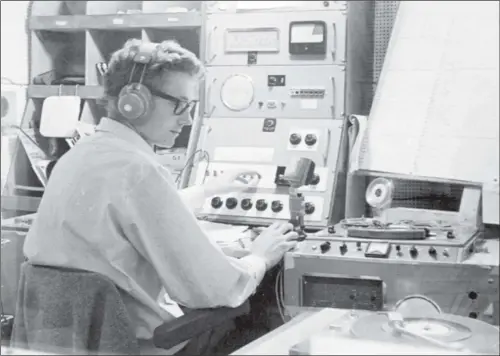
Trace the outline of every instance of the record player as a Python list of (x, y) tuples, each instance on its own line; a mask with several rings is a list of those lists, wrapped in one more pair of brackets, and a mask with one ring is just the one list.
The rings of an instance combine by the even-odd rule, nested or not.
[(426, 354), (469, 354), (499, 354), (499, 329), (482, 321), (464, 317), (441, 313), (440, 309), (433, 301), (421, 296), (412, 296), (397, 304), (399, 305), (391, 311), (383, 312), (376, 312), (357, 310), (347, 311), (339, 318), (332, 321), (327, 327), (295, 345), (290, 350), (289, 355), (376, 354), (392, 354), (396, 355), (407, 354), (421, 355)]

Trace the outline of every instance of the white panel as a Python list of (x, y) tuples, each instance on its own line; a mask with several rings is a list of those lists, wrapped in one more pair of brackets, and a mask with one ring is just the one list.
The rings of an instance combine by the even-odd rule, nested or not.
[(499, 30), (499, 2), (474, 1), (454, 2), (432, 2), (401, 2), (369, 119), (369, 126), (361, 149), (360, 168), (366, 170), (444, 179), (480, 182), (491, 182), (499, 173)]
[[(254, 165), (231, 163), (227, 163), (211, 162), (207, 170), (205, 164), (202, 163), (204, 169), (198, 169), (197, 172), (196, 184), (200, 185), (200, 184), (208, 182), (215, 177), (222, 175), (226, 171), (238, 169), (258, 172), (262, 176), (257, 187), (259, 189), (276, 189), (276, 184), (274, 183), (277, 167), (274, 165)], [(300, 188), (299, 190), (305, 192), (323, 192), (327, 191), (328, 185), (327, 186), (328, 178), (328, 168), (322, 167), (316, 167), (314, 172), (319, 176), (320, 180), (317, 185), (305, 186)]]

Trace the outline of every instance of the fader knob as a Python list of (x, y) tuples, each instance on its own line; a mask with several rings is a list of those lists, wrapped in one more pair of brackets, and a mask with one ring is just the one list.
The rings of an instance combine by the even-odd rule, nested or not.
[(293, 145), (298, 145), (301, 141), (301, 136), (299, 134), (293, 133), (290, 135), (289, 142)]
[(315, 207), (313, 203), (307, 202), (305, 204), (305, 213), (309, 215), (309, 214), (313, 214), (315, 210)]
[(268, 204), (267, 203), (264, 199), (260, 199), (256, 201), (256, 209), (259, 211), (264, 211), (267, 207)]
[(311, 180), (310, 185), (316, 185), (320, 182), (320, 178), (318, 174), (314, 174)]
[(418, 255), (418, 249), (417, 251), (416, 246), (415, 248), (414, 246), (410, 248), (409, 253), (410, 251), (410, 255), (412, 258), (416, 258)]
[(247, 210), (251, 209), (253, 204), (252, 203), (251, 199), (246, 198), (241, 201), (241, 207), (243, 210)]
[(306, 134), (304, 142), (305, 140), (306, 145), (311, 146), (317, 143), (317, 139), (316, 135), (312, 134)]
[(232, 197), (226, 200), (226, 207), (229, 209), (233, 209), (237, 206), (238, 202), (236, 198)]
[(437, 256), (437, 252), (435, 248), (434, 247), (430, 247), (428, 252), (431, 257), (435, 258)]
[(271, 203), (271, 210), (276, 213), (282, 211), (283, 207), (283, 203), (281, 201), (277, 200), (276, 200)]
[(223, 204), (223, 202), (221, 198), (219, 197), (213, 197), (211, 201), (211, 206), (216, 209), (220, 208)]

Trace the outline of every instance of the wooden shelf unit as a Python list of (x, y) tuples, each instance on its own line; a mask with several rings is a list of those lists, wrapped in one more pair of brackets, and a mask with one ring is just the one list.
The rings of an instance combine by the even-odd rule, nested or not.
[[(135, 38), (153, 42), (159, 42), (170, 39), (174, 39), (201, 58), (203, 50), (203, 31), (204, 7), (202, 1), (33, 1), (27, 24), (29, 32), (29, 80), (27, 102), (22, 122), (23, 128), (38, 128), (44, 99), (51, 96), (64, 95), (79, 95), (84, 101), (80, 120), (91, 123), (97, 124), (105, 112), (100, 104), (104, 92), (96, 64), (108, 61), (112, 53), (123, 46), (128, 39)], [(13, 159), (14, 163), (9, 171), (6, 187), (2, 193), (2, 213), (7, 217), (36, 212), (41, 195), (35, 196), (29, 191), (21, 191), (15, 186), (42, 187), (32, 169), (23, 147), (19, 144)], [(49, 143), (65, 145), (64, 139), (48, 138), (37, 135), (39, 146), (46, 147)], [(175, 146), (186, 147), (191, 133), (191, 127), (185, 127)], [(68, 77), (78, 81), (78, 85), (58, 85), (53, 82)], [(174, 8), (185, 8), (184, 12), (173, 12)], [(48, 158), (56, 159), (60, 157), (50, 155), (46, 152)]]

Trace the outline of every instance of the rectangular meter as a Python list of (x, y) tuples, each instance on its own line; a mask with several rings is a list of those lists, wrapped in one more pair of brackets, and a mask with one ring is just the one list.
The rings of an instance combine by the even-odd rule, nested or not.
[(295, 55), (325, 55), (326, 53), (327, 34), (326, 23), (323, 21), (294, 21), (290, 23), (289, 34), (289, 53)]
[[(208, 66), (245, 66), (249, 65), (266, 66), (327, 65), (344, 65), (346, 58), (347, 24), (347, 11), (334, 11), (329, 7), (323, 11), (290, 11), (280, 15), (270, 11), (255, 13), (221, 14), (207, 14), (206, 31), (205, 59)], [(364, 29), (353, 31), (353, 41), (362, 48), (369, 48), (369, 37)]]

